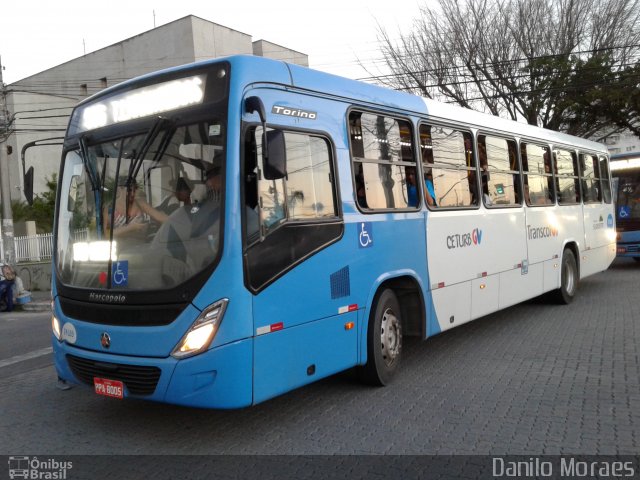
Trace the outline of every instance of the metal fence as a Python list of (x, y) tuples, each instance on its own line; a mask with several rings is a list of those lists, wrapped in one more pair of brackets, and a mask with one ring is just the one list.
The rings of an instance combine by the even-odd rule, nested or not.
[[(34, 236), (20, 236), (14, 237), (14, 249), (16, 257), (15, 263), (49, 260), (52, 258), (53, 246), (53, 233), (48, 233), (44, 234), (38, 234)], [(88, 231), (85, 229), (74, 231), (74, 240), (78, 241), (87, 240)], [(2, 239), (0, 239), (0, 258), (4, 259), (4, 245)]]
[(14, 237), (16, 261), (16, 263), (35, 261), (48, 260), (52, 258), (53, 242), (53, 233), (48, 233), (46, 234), (40, 234), (33, 236), (22, 236)]

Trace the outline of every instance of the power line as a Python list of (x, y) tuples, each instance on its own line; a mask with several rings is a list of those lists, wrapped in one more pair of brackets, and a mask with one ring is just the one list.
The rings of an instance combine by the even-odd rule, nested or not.
[[(538, 60), (545, 60), (589, 53), (594, 53), (613, 50), (639, 48), (640, 44), (634, 44), (632, 45), (620, 46), (578, 51), (574, 52), (557, 54), (543, 55), (525, 58), (498, 61), (494, 62), (483, 63), (482, 67), (493, 67), (506, 66), (510, 64), (517, 64), (523, 62), (530, 62)], [(412, 71), (375, 76), (358, 78), (357, 80), (363, 81), (372, 80), (380, 80), (389, 77), (393, 78), (402, 75), (413, 75), (433, 73), (439, 73), (447, 70), (466, 69), (468, 65), (454, 65), (440, 69), (429, 69)], [(410, 56), (408, 53), (406, 56)]]
[[(478, 84), (492, 81), (492, 79), (486, 78), (475, 78), (471, 80), (463, 80), (451, 82), (442, 82), (426, 85), (417, 85), (414, 87), (397, 87), (396, 90), (402, 90), (411, 91), (415, 89), (422, 89), (453, 86), (469, 84)], [(523, 78), (528, 79), (548, 78), (550, 75), (546, 73), (541, 73), (534, 75), (524, 74), (509, 76), (509, 80), (514, 80)], [(586, 71), (592, 71), (597, 70), (600, 68), (596, 66), (594, 67), (588, 67), (581, 69), (574, 68), (565, 70), (562, 71), (562, 74), (582, 73)], [(615, 73), (622, 77), (627, 78), (631, 76), (635, 76), (635, 74), (620, 71)], [(622, 64), (618, 67), (633, 66), (637, 64)], [(457, 76), (464, 78), (470, 75), (462, 73)], [(399, 76), (404, 74), (398, 74)]]

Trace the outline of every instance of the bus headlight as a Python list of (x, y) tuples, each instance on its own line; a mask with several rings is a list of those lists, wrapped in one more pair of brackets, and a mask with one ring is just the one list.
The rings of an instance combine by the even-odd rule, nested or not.
[(52, 329), (52, 331), (57, 340), (60, 341), (61, 339), (61, 332), (60, 323), (57, 317), (53, 314), (52, 315), (51, 323)]
[(214, 338), (217, 331), (222, 320), (228, 303), (228, 299), (222, 299), (202, 311), (202, 312), (175, 348), (171, 354), (175, 358), (183, 358), (198, 354), (208, 348)]

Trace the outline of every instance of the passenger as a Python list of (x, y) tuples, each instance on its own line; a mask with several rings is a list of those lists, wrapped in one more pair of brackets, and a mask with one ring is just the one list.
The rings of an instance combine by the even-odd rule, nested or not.
[(181, 206), (180, 204), (188, 206), (191, 205), (191, 190), (187, 182), (183, 177), (179, 177), (175, 183), (175, 187), (174, 194), (179, 203), (178, 205), (169, 205), (170, 197), (163, 201), (162, 204), (155, 208), (148, 204), (144, 198), (140, 197), (136, 199), (137, 204), (141, 210), (155, 221), (160, 224), (164, 223), (172, 213), (176, 211)]
[(191, 205), (191, 190), (187, 182), (183, 177), (179, 177), (176, 182), (175, 193), (174, 191), (175, 196), (178, 200), (180, 202), (185, 205)]
[(525, 177), (524, 186), (524, 199), (527, 205), (531, 205), (532, 201), (530, 195), (530, 191), (527, 177)]
[(138, 189), (136, 181), (132, 179), (128, 181), (127, 177), (120, 177), (117, 182), (115, 202), (105, 205), (103, 219), (103, 225), (105, 236), (108, 236), (111, 229), (111, 225), (113, 225), (113, 238), (125, 238), (144, 239), (148, 226), (148, 217), (139, 206), (136, 197)]
[(416, 181), (416, 174), (415, 167), (406, 167), (405, 171), (407, 192), (407, 205), (410, 207), (417, 207), (419, 204), (418, 199), (418, 195)]
[(168, 253), (174, 259), (184, 262), (195, 272), (208, 263), (218, 250), (221, 212), (222, 184), (221, 167), (212, 167), (207, 171), (205, 183), (206, 191), (203, 201), (199, 202), (195, 201), (190, 204), (179, 208), (167, 217), (153, 239), (150, 247), (161, 249), (161, 254)]
[(470, 205), (478, 205), (479, 200), (477, 184), (477, 176), (475, 170), (469, 170), (467, 174), (467, 178), (469, 187), (470, 197)]
[[(184, 177), (180, 177), (175, 181), (174, 188), (174, 196), (169, 196), (159, 205), (154, 208), (169, 215), (183, 204), (190, 205), (191, 203), (191, 189)], [(175, 202), (176, 199), (178, 203)]]
[(358, 205), (362, 208), (368, 208), (366, 197), (366, 189), (364, 179), (361, 173), (356, 176), (356, 196)]
[(483, 172), (482, 175), (482, 180), (483, 198), (484, 204), (487, 206), (491, 206), (493, 203), (489, 192), (488, 177), (488, 172)]
[(428, 206), (437, 206), (435, 191), (433, 181), (432, 172), (432, 168), (425, 168), (425, 200)]

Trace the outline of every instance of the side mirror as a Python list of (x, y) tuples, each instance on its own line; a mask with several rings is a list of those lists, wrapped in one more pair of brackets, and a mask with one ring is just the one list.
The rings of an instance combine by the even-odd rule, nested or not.
[(264, 168), (263, 175), (266, 180), (278, 180), (284, 178), (286, 175), (286, 146), (284, 133), (280, 130), (272, 130), (266, 132), (267, 147), (268, 155), (264, 159)]
[(33, 205), (33, 191), (34, 171), (34, 167), (31, 165), (24, 175), (24, 194), (27, 202), (30, 206)]

